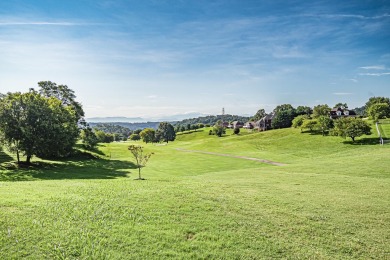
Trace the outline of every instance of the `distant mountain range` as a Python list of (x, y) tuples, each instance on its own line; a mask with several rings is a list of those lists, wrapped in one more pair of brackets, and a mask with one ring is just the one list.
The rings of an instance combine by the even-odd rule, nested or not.
[(86, 118), (87, 123), (119, 123), (117, 122), (126, 123), (135, 123), (156, 122), (162, 122), (166, 121), (171, 122), (180, 121), (186, 119), (201, 117), (207, 115), (200, 113), (195, 112), (191, 113), (179, 114), (169, 116), (151, 117), (146, 118), (138, 117), (98, 117)]

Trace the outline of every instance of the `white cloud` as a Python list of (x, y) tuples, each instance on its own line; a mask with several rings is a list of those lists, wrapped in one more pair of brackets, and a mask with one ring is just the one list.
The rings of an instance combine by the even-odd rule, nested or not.
[(390, 75), (390, 72), (386, 72), (384, 73), (361, 73), (358, 75), (365, 76), (383, 76)]
[(333, 93), (333, 95), (351, 95), (354, 93), (344, 92), (335, 92), (337, 93)]
[(37, 26), (45, 25), (64, 26), (71, 26), (88, 25), (86, 24), (81, 24), (69, 22), (0, 22), (0, 26), (14, 26), (23, 25), (21, 26), (32, 25), (30, 26), (39, 25)]
[(376, 65), (372, 66), (367, 66), (359, 67), (360, 69), (373, 70), (384, 70), (386, 69), (384, 65)]
[(367, 20), (374, 19), (372, 20), (386, 18), (390, 17), (390, 14), (386, 14), (388, 13), (380, 15), (374, 16), (368, 16), (352, 14), (307, 14), (303, 16), (313, 17), (328, 18), (332, 19), (335, 18), (337, 19), (342, 18), (347, 18), (362, 19)]

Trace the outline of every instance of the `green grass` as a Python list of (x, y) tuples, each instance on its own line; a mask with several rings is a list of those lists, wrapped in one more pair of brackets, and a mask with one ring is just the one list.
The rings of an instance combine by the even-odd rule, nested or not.
[[(355, 144), (338, 137), (326, 137), (304, 133), (294, 129), (285, 129), (251, 134), (245, 131), (236, 137), (229, 132), (222, 138), (208, 135), (208, 128), (203, 131), (178, 136), (177, 141), (163, 145), (141, 144), (155, 153), (141, 173), (147, 181), (136, 181), (137, 171), (131, 161), (127, 147), (130, 143), (112, 143), (98, 147), (103, 155), (96, 159), (83, 155), (68, 160), (55, 162), (39, 161), (40, 166), (27, 169), (15, 169), (9, 162), (14, 159), (5, 153), (0, 153), (0, 258), (65, 259), (172, 259), (268, 259), (272, 258), (349, 259), (390, 259), (390, 146), (379, 146), (376, 135), (361, 137)], [(253, 157), (285, 163), (285, 166), (275, 166), (242, 159), (181, 151), (175, 148)]]
[(380, 120), (380, 124), (378, 124), (379, 129), (381, 134), (384, 139), (390, 139), (390, 120), (388, 119), (386, 120)]

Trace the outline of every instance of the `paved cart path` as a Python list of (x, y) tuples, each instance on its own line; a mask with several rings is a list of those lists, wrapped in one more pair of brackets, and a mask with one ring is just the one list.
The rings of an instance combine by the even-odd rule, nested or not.
[(278, 166), (282, 166), (287, 165), (282, 163), (281, 163), (263, 159), (249, 157), (243, 156), (238, 156), (234, 155), (226, 154), (211, 152), (195, 150), (188, 150), (180, 148), (176, 148), (176, 150), (187, 152), (197, 153), (208, 154), (212, 155), (229, 157), (242, 159), (256, 161), (264, 163)]

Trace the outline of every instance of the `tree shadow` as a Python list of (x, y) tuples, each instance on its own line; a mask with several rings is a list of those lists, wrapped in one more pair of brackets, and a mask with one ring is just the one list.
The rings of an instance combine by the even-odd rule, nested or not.
[(356, 139), (354, 143), (352, 140), (347, 140), (343, 141), (344, 144), (357, 145), (379, 145), (379, 138), (375, 137), (370, 137), (368, 138)]
[(31, 165), (25, 165), (21, 166), (16, 163), (12, 163), (13, 158), (7, 162), (0, 165), (0, 181), (23, 181), (46, 180), (59, 180), (82, 179), (112, 179), (128, 177), (132, 169), (137, 169), (134, 163), (128, 161), (112, 160), (100, 158), (93, 158), (84, 156), (86, 157), (76, 157), (54, 161), (41, 161), (35, 162)]
[(6, 153), (2, 151), (0, 151), (0, 164), (13, 161), (13, 158), (9, 155)]
[(74, 151), (72, 156), (74, 156), (83, 151), (85, 151), (82, 153), (85, 153), (92, 152), (92, 153), (104, 156), (106, 155), (100, 150), (99, 151), (99, 147), (103, 147), (101, 146), (103, 145), (99, 144), (95, 147), (91, 149), (85, 149), (83, 145), (81, 144), (76, 144), (75, 147)]

